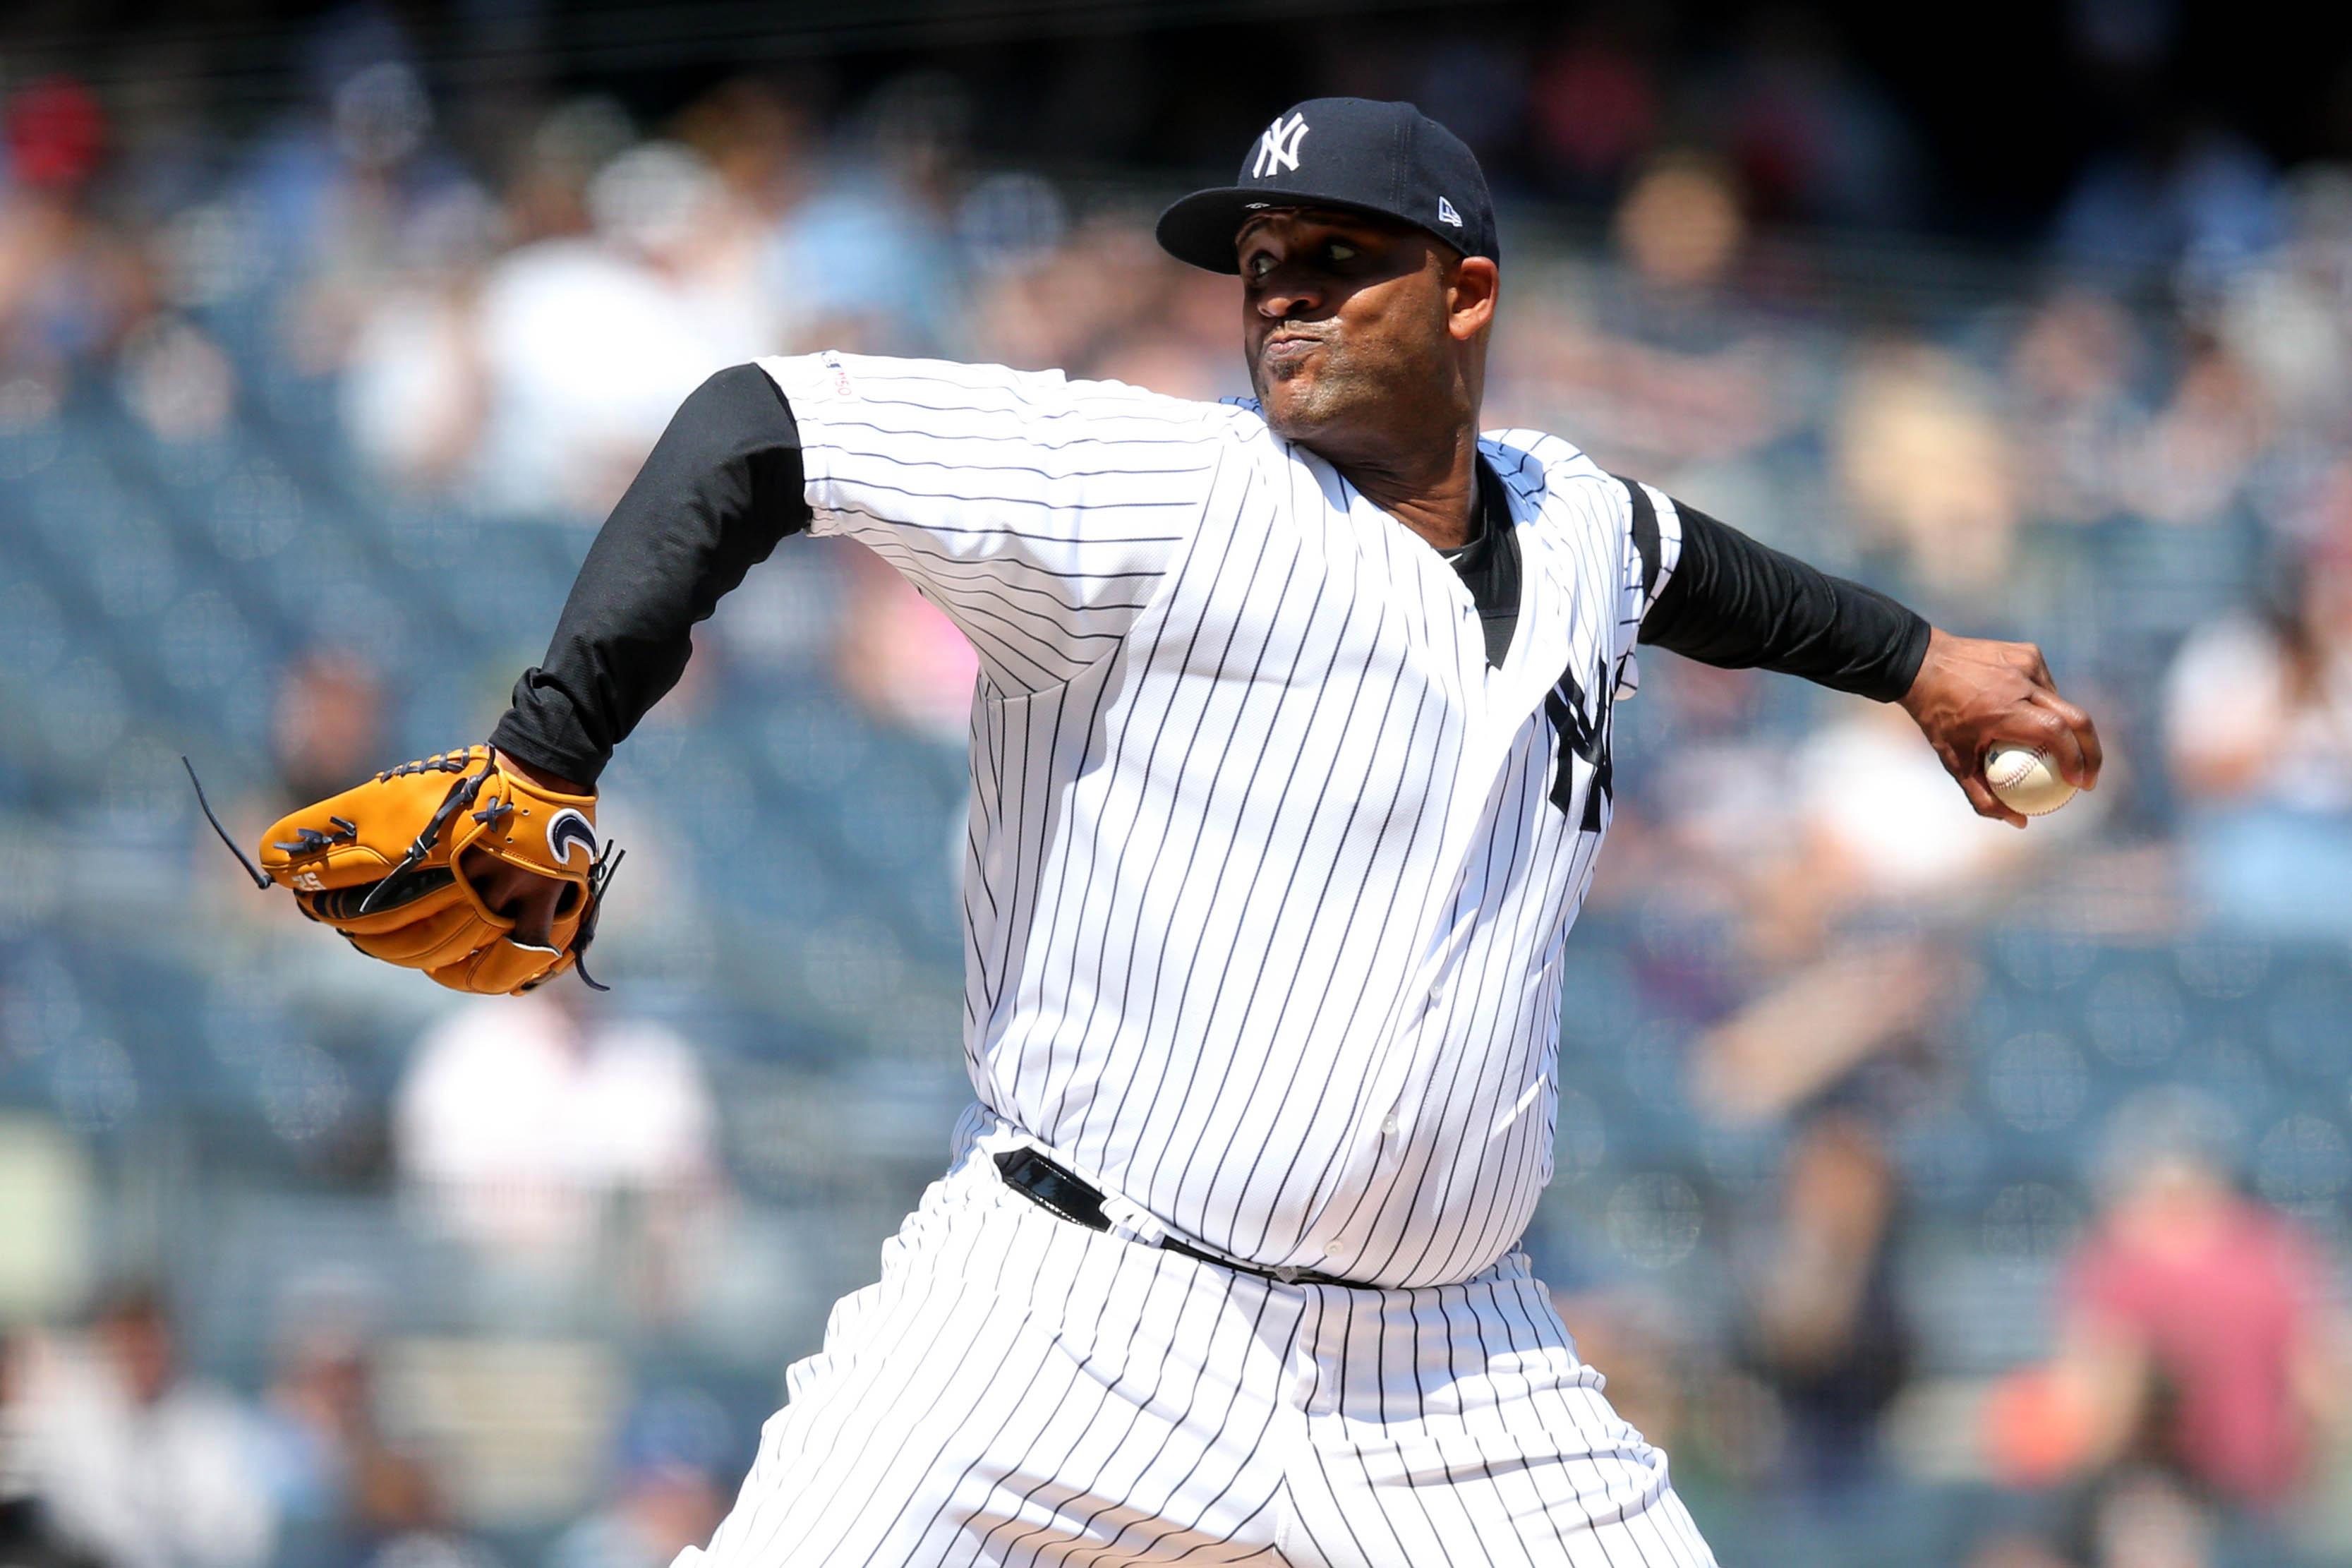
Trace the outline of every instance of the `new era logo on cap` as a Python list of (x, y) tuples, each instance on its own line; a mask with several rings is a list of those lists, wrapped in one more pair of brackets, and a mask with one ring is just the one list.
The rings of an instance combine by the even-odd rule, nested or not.
[[(1230, 274), (1237, 270), (1236, 236), (1253, 215), (1275, 207), (1323, 207), (1385, 216), (1424, 231), (1464, 255), (1499, 258), (1493, 208), (1477, 159), (1460, 139), (1409, 104), (1334, 97), (1302, 101), (1271, 121), (1244, 154), (1239, 176), (1232, 186), (1194, 192), (1163, 212), (1156, 232), (1163, 247), (1192, 265)], [(1302, 146), (1311, 132), (1317, 147), (1311, 167), (1302, 167)]]

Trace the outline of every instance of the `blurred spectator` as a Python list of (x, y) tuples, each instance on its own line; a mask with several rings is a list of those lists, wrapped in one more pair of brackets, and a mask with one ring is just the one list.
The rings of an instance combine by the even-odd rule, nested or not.
[(450, 365), (466, 358), (457, 321), (461, 300), (498, 237), (499, 216), (485, 187), (451, 153), (408, 38), (390, 11), (363, 2), (331, 8), (316, 21), (303, 48), (308, 103), (284, 117), (254, 148), (219, 221), (270, 283), (273, 372), (310, 382), (358, 369), (341, 389), (345, 420), (362, 457), (404, 482), (440, 481), (453, 473), (480, 417), (479, 398)]
[(375, 1337), (365, 1297), (333, 1283), (316, 1282), (291, 1292), (273, 1342), (273, 1361), (263, 1405), (268, 1477), (279, 1509), (285, 1540), (278, 1558), (279, 1568), (407, 1562), (421, 1555), (464, 1557), (465, 1548), (452, 1538), (448, 1509), (428, 1468), (384, 1432), (375, 1386)]
[(2201, 335), (2191, 342), (2168, 400), (2149, 423), (2139, 448), (2128, 456), (2122, 494), (2137, 511), (2155, 521), (2177, 524), (2219, 523), (2243, 489), (2268, 441), (2272, 416), (2261, 385), (2224, 343)]
[(25, 1428), (38, 1491), (50, 1501), (60, 1532), (89, 1546), (115, 1568), (256, 1568), (270, 1560), (278, 1522), (264, 1484), (260, 1431), (252, 1411), (225, 1390), (188, 1374), (180, 1364), (173, 1326), (161, 1294), (142, 1285), (119, 1289), (100, 1304), (86, 1337), (52, 1343), (35, 1358), (26, 1390)]
[(277, 811), (288, 810), (347, 788), (364, 775), (393, 763), (384, 752), (384, 702), (381, 684), (373, 671), (352, 654), (331, 647), (314, 647), (289, 662), (280, 679), (271, 729), (279, 802)]
[(811, 109), (821, 89), (816, 82), (802, 79), (784, 84), (751, 78), (736, 78), (719, 83), (683, 110), (675, 127), (678, 140), (703, 158), (742, 211), (758, 224), (774, 223), (806, 196), (821, 137)]
[(2258, 375), (2267, 397), (2283, 417), (2303, 430), (2322, 431), (2352, 403), (2352, 314), (2343, 308), (2352, 294), (2352, 172), (2325, 165), (2301, 170), (2290, 183), (2289, 236), (2262, 265), (2242, 268), (2228, 279), (2214, 323), (2232, 352)]
[(1119, 380), (1172, 395), (1208, 398), (1247, 393), (1238, 342), (1236, 287), (1229, 281), (1171, 262), (1133, 221), (1097, 216), (1048, 246), (1032, 245), (982, 276), (968, 324), (975, 353), (1018, 368), (1062, 369), (1072, 376)]
[(351, 330), (339, 399), (342, 426), (362, 463), (407, 489), (430, 492), (456, 488), (467, 478), (487, 412), (474, 312), (482, 278), (496, 242), (499, 216), (479, 203), (450, 203), (431, 225), (421, 225), (401, 273), (357, 310)]
[(219, 440), (234, 417), (238, 382), (233, 363), (214, 338), (183, 318), (161, 313), (140, 323), (126, 337), (119, 355), (117, 384), (125, 405), (166, 451), (202, 450)]
[(2058, 1553), (2056, 1548), (2042, 1538), (2020, 1531), (2003, 1531), (1995, 1532), (1977, 1545), (1966, 1559), (1965, 1568), (2078, 1568)]
[(585, 236), (593, 226), (586, 195), (593, 174), (636, 142), (636, 132), (624, 106), (602, 94), (576, 98), (544, 114), (506, 166), (500, 205), (509, 228), (508, 241), (518, 248), (543, 239)]
[(51, 373), (110, 351), (146, 303), (150, 281), (121, 234), (91, 209), (90, 188), (105, 146), (107, 128), (97, 99), (77, 80), (53, 77), (10, 94), (0, 109), (7, 178), (0, 181), (0, 367)]
[(929, 736), (944, 744), (961, 744), (969, 731), (978, 664), (970, 644), (942, 613), (877, 557), (861, 549), (845, 559), (851, 606), (839, 621), (835, 670), (842, 687), (877, 721)]
[(2194, 275), (2219, 278), (2259, 255), (2281, 237), (2283, 216), (2274, 172), (2254, 143), (2230, 128), (2206, 119), (2179, 117), (2154, 125), (2132, 145), (2093, 159), (2063, 205), (2055, 227), (2059, 253), (2072, 267), (2128, 285), (2152, 282), (2176, 263), (2188, 262)]
[(2189, 805), (2184, 826), (2186, 860), (2195, 890), (2214, 921), (2285, 937), (2352, 938), (2352, 531), (2326, 542), (2280, 584), (2278, 607), (2265, 617), (2233, 616), (2200, 627), (2180, 649), (2166, 682), (2166, 736), (2177, 789)]
[(2010, 395), (2009, 432), (2017, 453), (2019, 492), (2036, 518), (2072, 524), (2103, 520), (2117, 506), (2145, 415), (2136, 392), (2148, 353), (2140, 324), (2112, 296), (2086, 287), (2057, 289), (2034, 307), (2009, 347), (2006, 372)]
[[(1695, 753), (1669, 769), (1662, 803), (1680, 809), (1666, 836), (1693, 854), (1689, 872), (1725, 899), (1749, 974), (1747, 993), (1713, 1018), (1699, 1042), (1690, 1085), (1696, 1107), (1727, 1125), (1780, 1118), (1829, 1092), (1864, 1063), (1934, 1040), (1967, 967), (1946, 927), (2004, 889), (2030, 853), (2018, 836), (1977, 817), (1899, 706), (1841, 701), (1829, 723), (1778, 755), (1724, 738), (1694, 736)], [(1744, 826), (1751, 842), (1717, 859), (1709, 848)], [(1708, 762), (1727, 756), (1734, 765), (1707, 791)], [(1926, 933), (1909, 929), (1922, 914), (1935, 918)], [(1802, 1159), (1792, 1169), (1792, 1183), (1811, 1167)]]
[(1918, 742), (1916, 729), (1900, 707), (1857, 702), (1839, 703), (1833, 720), (1800, 745), (1791, 760), (1792, 788), (1800, 813), (1801, 879), (1784, 869), (1772, 897), (1773, 919), (1789, 922), (1791, 940), (1807, 929), (1804, 913), (1817, 925), (1870, 907), (1958, 908), (1978, 896), (2026, 853), (2019, 837), (1977, 816), (1937, 759)]
[(625, 150), (597, 172), (586, 192), (592, 234), (537, 240), (497, 260), (484, 278), (474, 331), (484, 386), (486, 427), (473, 461), (482, 500), (495, 511), (603, 520), (684, 397), (710, 374), (780, 348), (779, 322), (740, 256), (752, 220), (700, 156), (678, 143), (655, 142)]
[(1591, 198), (1611, 190), (1656, 138), (1664, 115), (1664, 91), (1652, 54), (1656, 15), (1646, 7), (1622, 5), (1604, 9), (1599, 16), (1579, 20), (1538, 63), (1529, 93), (1529, 135), (1538, 167), (1563, 194)]
[(2320, 1436), (2347, 1415), (2347, 1363), (2326, 1284), (2327, 1264), (2311, 1239), (2285, 1217), (2233, 1191), (2210, 1152), (2186, 1135), (2126, 1141), (2109, 1153), (2105, 1212), (2067, 1264), (2053, 1381), (2061, 1404), (2083, 1413), (2083, 1468), (2142, 1465), (2221, 1503), (2263, 1510), (2292, 1499), (2311, 1479)]
[(275, 284), (269, 347), (278, 372), (307, 379), (333, 374), (387, 291), (404, 295), (409, 269), (446, 247), (449, 232), (478, 221), (488, 198), (442, 142), (436, 110), (403, 29), (388, 9), (360, 2), (329, 9), (313, 23), (301, 49), (304, 100), (252, 147), (231, 195), (229, 219), (259, 271)]
[(1631, 187), (1613, 216), (1614, 236), (1638, 279), (1660, 290), (1706, 290), (1722, 283), (1738, 259), (1747, 231), (1739, 191), (1724, 167), (1708, 158), (1685, 153), (1657, 159)]
[(1797, 1133), (1785, 1162), (1778, 1217), (1755, 1268), (1746, 1308), (1748, 1349), (1752, 1364), (1779, 1397), (1786, 1421), (1785, 1481), (1826, 1509), (1832, 1509), (1878, 1473), (1877, 1423), (1910, 1376), (1913, 1342), (1895, 1299), (1895, 1271), (1901, 1209), (1896, 1172), (1877, 1131), (1857, 1112), (1834, 1109), (1814, 1115)]
[(394, 1139), (399, 1174), (433, 1224), (471, 1247), (485, 1265), (564, 1286), (592, 1265), (615, 1261), (598, 1251), (605, 1244), (645, 1250), (645, 1309), (664, 1317), (675, 1307), (674, 1250), (688, 1240), (715, 1194), (717, 1128), (709, 1090), (688, 1042), (657, 1024), (613, 1015), (570, 977), (522, 998), (478, 1001), (451, 1015), (418, 1042), (396, 1100)]
[(725, 1414), (706, 1397), (688, 1391), (668, 1391), (643, 1400), (625, 1420), (605, 1504), (559, 1538), (547, 1558), (547, 1568), (665, 1568), (684, 1548), (706, 1542), (725, 1511), (729, 1495), (721, 1479), (730, 1462)]
[(1728, 152), (1769, 216), (1853, 224), (1901, 225), (1916, 216), (1916, 154), (1899, 109), (1857, 69), (1837, 42), (1825, 12), (1811, 8), (1764, 7), (1752, 22), (1746, 49), (1717, 92)]
[(1486, 30), (1463, 30), (1426, 53), (1411, 90), (1403, 95), (1465, 141), (1489, 168), (1496, 167), (1519, 137), (1528, 107), (1526, 51), (1517, 39)]
[(884, 353), (952, 353), (960, 347), (962, 285), (952, 218), (961, 182), (971, 109), (962, 89), (942, 74), (913, 73), (886, 83), (862, 108), (842, 141), (845, 153), (820, 189), (789, 216), (776, 236), (771, 264), (769, 292), (800, 315), (802, 343)]
[(2089, 1560), (2094, 1568), (2215, 1568), (2215, 1529), (2203, 1506), (2173, 1478), (2158, 1472), (2133, 1469), (2115, 1478), (2093, 1498), (2088, 1521)]
[(1739, 192), (1726, 164), (1709, 156), (1679, 150), (1655, 157), (1643, 169), (1612, 215), (1611, 236), (1622, 266), (1579, 271), (1513, 297), (1511, 331), (1497, 336), (1489, 389), (1490, 424), (1522, 422), (1562, 430), (1592, 450), (1623, 455), (1611, 459), (1653, 469), (1725, 464), (1751, 457), (1803, 422), (1811, 412), (1801, 375), (1801, 345), (1782, 327), (1743, 307), (1738, 292), (1749, 234)]
[(50, 1510), (36, 1489), (38, 1479), (31, 1449), (31, 1434), (22, 1429), (27, 1420), (16, 1390), (22, 1379), (19, 1347), (9, 1338), (0, 1334), (0, 1563), (10, 1568), (101, 1568), (98, 1560), (61, 1536), (50, 1518)]
[[(765, 276), (769, 232), (800, 194), (798, 119), (772, 92), (738, 81), (697, 100), (680, 121), (690, 142), (635, 142), (625, 114), (606, 100), (580, 100), (548, 115), (516, 163), (502, 214), (445, 203), (438, 222), (414, 225), (400, 286), (381, 293), (360, 315), (342, 388), (344, 419), (360, 451), (382, 471), (418, 489), (465, 488), (489, 511), (602, 519), (682, 398), (711, 372), (782, 348), (803, 301)], [(493, 256), (499, 226), (523, 242)]]
[(1979, 610), (1997, 604), (2011, 571), (2020, 506), (2013, 457), (1993, 410), (1994, 388), (1960, 359), (1925, 342), (1896, 340), (1880, 342), (1864, 353), (1846, 384), (1836, 426), (1835, 467), (1857, 531), (1865, 542), (1892, 549), (1933, 604)]

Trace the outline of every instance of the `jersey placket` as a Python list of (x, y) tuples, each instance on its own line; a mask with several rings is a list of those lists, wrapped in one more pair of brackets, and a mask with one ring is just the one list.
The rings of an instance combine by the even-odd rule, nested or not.
[[(1301, 1253), (1324, 1260), (1318, 1266), (1339, 1272), (1360, 1251), (1384, 1206), (1388, 1186), (1404, 1167), (1419, 1120), (1406, 1102), (1412, 1085), (1424, 1081), (1436, 1042), (1424, 1043), (1427, 1029), (1442, 1026), (1465, 945), (1451, 924), (1451, 911), (1482, 851), (1486, 825), (1495, 815), (1519, 731), (1537, 719), (1547, 682), (1540, 674), (1563, 637), (1570, 605), (1536, 540), (1539, 529), (1521, 517), (1522, 500), (1514, 494), (1512, 509), (1524, 559), (1519, 623), (1502, 669), (1487, 666), (1478, 614), (1469, 591), (1448, 563), (1423, 545), (1413, 559), (1423, 593), (1433, 572), (1449, 605), (1455, 608), (1455, 664), (1470, 729), (1451, 795), (1438, 865), (1439, 897), (1432, 899), (1412, 950), (1421, 955), (1415, 975), (1381, 1031), (1382, 1060), (1365, 1098), (1366, 1111), (1351, 1153), (1325, 1187), (1326, 1196), (1303, 1234)], [(1385, 521), (1391, 521), (1357, 495), (1354, 504)]]

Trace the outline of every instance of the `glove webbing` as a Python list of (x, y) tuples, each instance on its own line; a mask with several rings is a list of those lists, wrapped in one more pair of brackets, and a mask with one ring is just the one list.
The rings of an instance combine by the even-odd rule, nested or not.
[(361, 915), (372, 912), (386, 884), (412, 868), (427, 855), (452, 816), (462, 807), (469, 806), (495, 766), (494, 753), (486, 755), (481, 770), (455, 783), (400, 862), (373, 889), (358, 908)]

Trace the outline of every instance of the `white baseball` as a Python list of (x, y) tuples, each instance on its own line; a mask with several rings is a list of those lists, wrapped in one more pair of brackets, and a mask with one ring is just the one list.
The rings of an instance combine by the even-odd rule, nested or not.
[(2056, 810), (2074, 795), (2076, 787), (2061, 777), (2048, 753), (2042, 749), (1998, 743), (1987, 752), (1984, 766), (1986, 781), (1995, 796), (2005, 805), (2027, 816), (2038, 816)]

